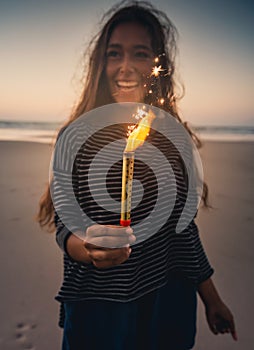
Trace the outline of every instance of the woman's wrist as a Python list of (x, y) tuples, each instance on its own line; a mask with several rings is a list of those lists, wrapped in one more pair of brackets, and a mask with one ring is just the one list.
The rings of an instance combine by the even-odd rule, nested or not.
[(208, 279), (202, 282), (198, 287), (198, 290), (197, 288), (200, 297), (205, 306), (206, 307), (210, 307), (210, 306), (219, 304), (223, 303), (215, 286), (211, 278), (208, 278)]
[(85, 247), (82, 239), (78, 238), (75, 234), (71, 234), (68, 238), (66, 244), (66, 250), (68, 255), (74, 260), (80, 262), (86, 263), (88, 264), (92, 262), (90, 258), (86, 248)]

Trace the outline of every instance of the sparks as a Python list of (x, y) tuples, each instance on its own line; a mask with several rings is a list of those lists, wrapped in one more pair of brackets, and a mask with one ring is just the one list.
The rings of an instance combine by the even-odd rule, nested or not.
[(158, 63), (159, 61), (159, 57), (156, 57), (154, 60), (155, 63)]
[(127, 137), (128, 138), (136, 126), (135, 124), (131, 125), (128, 126)]
[(147, 115), (147, 112), (145, 110), (145, 106), (142, 106), (142, 110), (141, 108), (137, 108), (137, 113), (136, 111), (135, 118), (137, 119), (141, 119)]
[(160, 104), (162, 104), (163, 105), (165, 101), (164, 98), (161, 98), (160, 100)]
[[(147, 106), (143, 105), (142, 108), (137, 108), (137, 111), (131, 116), (134, 118), (138, 121), (138, 123), (140, 122), (140, 120), (147, 116), (146, 107)], [(133, 125), (128, 125), (127, 135), (127, 139), (130, 135), (138, 125), (138, 124), (132, 124)]]
[[(138, 147), (142, 146), (150, 130), (150, 127), (155, 117), (155, 115), (150, 109), (148, 112), (144, 112), (142, 109), (138, 109), (137, 113), (141, 113), (142, 117), (138, 123), (134, 127), (127, 140), (126, 148), (125, 148), (124, 152), (134, 152)], [(131, 130), (132, 126), (127, 129)]]
[(163, 70), (161, 65), (159, 66), (157, 66), (153, 67), (152, 71), (152, 75), (155, 75), (153, 76), (158, 77), (161, 71), (162, 73)]
[(171, 74), (172, 70), (170, 67), (169, 69), (168, 69), (166, 74), (163, 75), (166, 76), (167, 76)]

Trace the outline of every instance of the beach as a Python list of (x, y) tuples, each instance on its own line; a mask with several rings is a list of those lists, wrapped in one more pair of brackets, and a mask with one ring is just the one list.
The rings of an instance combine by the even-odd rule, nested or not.
[[(61, 346), (62, 331), (58, 326), (59, 303), (53, 300), (58, 291), (62, 278), (62, 254), (55, 241), (55, 236), (42, 230), (34, 219), (38, 206), (38, 201), (48, 181), (49, 167), (52, 146), (35, 142), (11, 141), (0, 141), (1, 171), (0, 179), (1, 199), (1, 286), (0, 292), (1, 306), (0, 348), (4, 350), (26, 349), (35, 350), (58, 350)], [(254, 335), (251, 330), (254, 288), (254, 283), (251, 277), (254, 265), (254, 237), (253, 233), (254, 213), (254, 165), (253, 160), (254, 142), (230, 142), (206, 141), (201, 151), (206, 182), (208, 183), (210, 194), (210, 202), (214, 209), (200, 209), (197, 220), (201, 237), (211, 264), (215, 270), (213, 278), (221, 295), (234, 314), (239, 338), (235, 343), (229, 334), (214, 336), (208, 328), (203, 307), (199, 300), (196, 344), (194, 350), (230, 350), (234, 349), (249, 350), (254, 342)]]

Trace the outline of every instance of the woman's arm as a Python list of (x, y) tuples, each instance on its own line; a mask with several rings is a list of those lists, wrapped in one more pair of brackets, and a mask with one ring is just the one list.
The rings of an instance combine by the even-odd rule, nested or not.
[(234, 319), (232, 314), (228, 307), (224, 304), (212, 280), (211, 276), (213, 273), (213, 269), (212, 269), (208, 260), (199, 236), (199, 232), (197, 226), (193, 220), (190, 226), (192, 236), (193, 240), (193, 244), (195, 248), (195, 252), (198, 258), (200, 266), (200, 274), (198, 282), (198, 292), (200, 297), (204, 304), (206, 312), (206, 316), (208, 324), (210, 329), (214, 334), (223, 333), (231, 333), (234, 340), (237, 340), (237, 336), (235, 328)]
[(228, 307), (224, 303), (221, 298), (211, 278), (209, 278), (203, 282), (199, 284), (198, 288), (198, 292), (200, 297), (204, 304), (206, 312), (206, 316), (209, 327), (211, 331), (215, 334), (224, 333), (228, 333), (230, 332), (234, 340), (237, 340), (237, 336), (234, 319), (232, 314)]

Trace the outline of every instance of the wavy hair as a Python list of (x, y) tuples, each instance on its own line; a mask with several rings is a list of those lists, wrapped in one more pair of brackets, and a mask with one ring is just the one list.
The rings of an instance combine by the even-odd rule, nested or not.
[[(86, 112), (98, 107), (115, 102), (109, 92), (108, 83), (106, 77), (106, 51), (109, 40), (113, 31), (119, 24), (128, 22), (138, 23), (144, 26), (150, 35), (153, 52), (158, 59), (164, 74), (160, 74), (153, 82), (153, 86), (157, 94), (146, 94), (144, 103), (152, 105), (163, 109), (168, 112), (178, 120), (187, 130), (198, 148), (202, 145), (200, 141), (196, 135), (180, 117), (177, 107), (177, 102), (184, 96), (184, 86), (177, 77), (176, 68), (176, 59), (178, 51), (177, 44), (178, 34), (177, 29), (165, 13), (155, 8), (151, 3), (144, 1), (134, 1), (124, 0), (112, 7), (102, 18), (100, 31), (92, 38), (84, 55), (84, 62), (88, 62), (84, 67), (82, 82), (83, 88), (79, 99), (74, 107), (72, 112), (68, 120), (59, 131), (66, 127)], [(50, 192), (50, 185), (48, 185), (39, 202), (39, 210), (36, 219), (39, 223), (41, 227), (47, 226), (50, 232), (54, 224), (54, 208)], [(208, 187), (204, 182), (202, 199), (205, 207), (208, 207)]]

